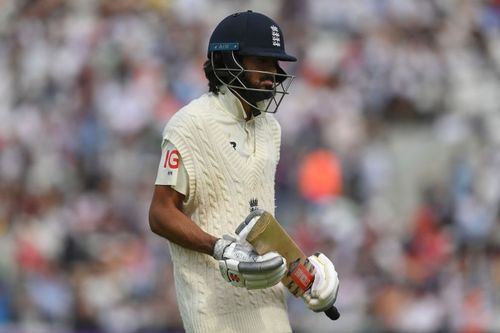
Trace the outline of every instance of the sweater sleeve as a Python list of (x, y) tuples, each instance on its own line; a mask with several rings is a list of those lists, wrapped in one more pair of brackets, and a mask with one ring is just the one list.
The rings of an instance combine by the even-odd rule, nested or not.
[(172, 117), (163, 130), (163, 141), (170, 141), (177, 149), (182, 159), (182, 161), (188, 176), (188, 193), (184, 200), (184, 209), (185, 213), (189, 213), (193, 208), (195, 204), (196, 193), (195, 160), (193, 157), (193, 145), (189, 143), (189, 137), (192, 137), (192, 132), (194, 127), (190, 115), (181, 110)]

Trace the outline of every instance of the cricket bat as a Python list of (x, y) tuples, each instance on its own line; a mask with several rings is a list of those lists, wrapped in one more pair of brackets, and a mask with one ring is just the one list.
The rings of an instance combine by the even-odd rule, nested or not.
[[(306, 264), (307, 257), (274, 217), (269, 212), (264, 212), (257, 221), (247, 236), (246, 239), (256, 250), (260, 255), (272, 251), (276, 251), (287, 260), (288, 272), (282, 280), (283, 284), (294, 289), (292, 293), (297, 297), (301, 296), (304, 292), (310, 289), (314, 280), (314, 267), (310, 264)], [(324, 312), (331, 320), (337, 320), (340, 316), (337, 307), (333, 306)]]

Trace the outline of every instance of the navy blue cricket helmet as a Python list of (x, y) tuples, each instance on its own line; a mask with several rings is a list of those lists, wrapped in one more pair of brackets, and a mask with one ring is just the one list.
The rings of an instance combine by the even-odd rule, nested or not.
[(294, 76), (288, 74), (277, 64), (277, 73), (266, 73), (274, 76), (274, 82), (272, 90), (250, 87), (244, 73), (251, 72), (241, 65), (241, 57), (250, 56), (273, 58), (277, 61), (297, 61), (296, 57), (286, 53), (283, 34), (281, 29), (275, 21), (263, 14), (249, 10), (230, 15), (220, 22), (211, 35), (208, 47), (208, 60), (204, 71), (212, 71), (221, 85), (225, 85), (235, 94), (258, 111), (275, 113), (283, 98), (287, 93)]
[(260, 13), (255, 12), (249, 11), (232, 14), (221, 21), (214, 30), (211, 36), (208, 49), (209, 53), (215, 51), (237, 51), (241, 55), (269, 57), (275, 58), (282, 61), (297, 61), (295, 57), (290, 55), (285, 52), (285, 44), (282, 31), (278, 24), (270, 18)]

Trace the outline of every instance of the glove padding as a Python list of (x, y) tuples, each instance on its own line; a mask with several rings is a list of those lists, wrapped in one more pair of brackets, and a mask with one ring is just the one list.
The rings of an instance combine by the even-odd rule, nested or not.
[(336, 300), (339, 286), (339, 282), (338, 275), (332, 262), (322, 253), (316, 253), (308, 258), (309, 261), (315, 269), (314, 274), (314, 282), (310, 288), (302, 297), (307, 306), (312, 310), (316, 312), (321, 312), (330, 308)]
[(237, 239), (238, 243), (243, 244), (245, 244), (249, 246), (252, 246), (246, 239), (248, 235), (256, 223), (265, 211), (259, 208), (254, 208), (241, 224), (238, 226), (235, 232), (237, 235)]
[(218, 240), (215, 245), (213, 257), (219, 261), (219, 267), (221, 274), (226, 281), (237, 287), (244, 287), (248, 289), (261, 289), (271, 287), (279, 283), (286, 272), (287, 268), (285, 259), (276, 252), (269, 252), (261, 256), (255, 251), (253, 247), (247, 244), (241, 244), (228, 236), (224, 236), (223, 238)]

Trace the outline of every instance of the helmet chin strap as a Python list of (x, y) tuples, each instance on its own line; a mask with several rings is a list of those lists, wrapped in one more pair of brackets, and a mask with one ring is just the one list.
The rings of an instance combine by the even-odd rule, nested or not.
[(257, 109), (253, 108), (252, 111), (253, 118), (254, 117), (256, 117), (260, 115), (261, 113), (261, 111)]

